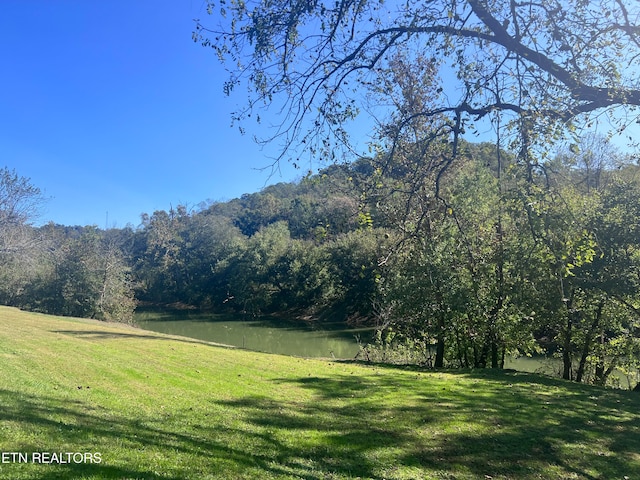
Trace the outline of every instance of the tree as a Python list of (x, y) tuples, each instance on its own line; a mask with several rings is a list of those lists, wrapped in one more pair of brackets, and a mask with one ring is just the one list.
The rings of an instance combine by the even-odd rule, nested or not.
[(237, 221), (237, 225), (244, 235), (251, 236), (263, 227), (282, 219), (282, 199), (269, 192), (260, 192), (262, 193), (247, 194), (243, 195), (241, 199), (244, 203), (244, 207)]
[[(589, 126), (603, 112), (612, 113), (640, 105), (640, 91), (637, 87), (636, 73), (640, 56), (639, 4), (633, 0), (547, 0), (543, 2), (504, 0), (426, 0), (402, 3), (367, 0), (308, 1), (264, 0), (253, 2), (234, 0), (227, 2), (208, 2), (208, 13), (219, 13), (220, 24), (212, 27), (198, 20), (193, 36), (195, 41), (213, 48), (220, 59), (227, 63), (231, 75), (223, 87), (227, 95), (244, 82), (251, 93), (247, 104), (233, 115), (235, 120), (245, 120), (251, 116), (260, 122), (260, 108), (272, 106), (286, 113), (267, 141), (278, 140), (285, 146), (280, 159), (291, 153), (294, 160), (305, 149), (317, 158), (336, 159), (336, 143), (350, 147), (348, 123), (366, 108), (368, 114), (380, 114), (394, 105), (366, 105), (367, 95), (379, 88), (379, 76), (399, 54), (411, 60), (421, 55), (431, 60), (442, 78), (437, 99), (409, 117), (398, 116), (400, 122), (439, 117), (442, 127), (438, 134), (455, 140), (479, 121), (495, 113), (505, 114), (503, 125), (523, 161), (535, 163), (530, 151), (581, 126)], [(623, 129), (635, 116), (622, 113), (615, 128)]]
[(283, 290), (283, 285), (287, 280), (287, 266), (283, 264), (283, 257), (291, 247), (292, 242), (287, 224), (283, 220), (262, 228), (249, 239), (245, 249), (239, 254), (230, 271), (229, 286), (229, 296), (235, 298), (234, 303), (241, 303), (243, 311), (254, 314), (268, 311), (273, 308), (274, 300)]
[[(574, 142), (581, 127), (590, 128), (606, 112), (620, 132), (634, 119), (633, 108), (640, 106), (640, 94), (635, 77), (640, 55), (639, 3), (628, 0), (549, 0), (544, 2), (504, 0), (427, 0), (403, 3), (367, 0), (338, 0), (334, 3), (279, 0), (250, 2), (231, 0), (216, 7), (209, 1), (209, 12), (218, 11), (222, 22), (212, 28), (198, 21), (193, 39), (213, 48), (231, 72), (224, 88), (227, 95), (243, 84), (250, 91), (247, 105), (234, 114), (234, 121), (245, 122), (250, 116), (260, 122), (261, 109), (273, 106), (286, 113), (267, 141), (278, 140), (284, 147), (277, 161), (290, 156), (295, 164), (304, 150), (316, 160), (339, 161), (341, 152), (353, 158), (358, 146), (350, 134), (350, 123), (366, 115), (365, 125), (376, 134), (371, 145), (377, 164), (371, 175), (372, 189), (366, 193), (377, 197), (376, 208), (396, 215), (392, 222), (401, 229), (403, 243), (428, 234), (428, 220), (435, 208), (445, 206), (473, 226), (479, 218), (471, 206), (457, 206), (457, 212), (443, 193), (444, 172), (463, 157), (461, 136), (481, 128), (495, 132), (498, 181), (495, 192), (499, 198), (491, 235), (473, 235), (481, 232), (458, 222), (462, 253), (467, 259), (466, 278), (478, 318), (471, 320), (471, 305), (466, 312), (473, 329), (486, 337), (477, 357), (480, 365), (486, 363), (488, 346), (494, 367), (506, 345), (501, 328), (525, 313), (509, 298), (505, 236), (507, 216), (502, 212), (505, 189), (499, 151), (508, 146), (519, 165), (512, 181), (525, 181), (519, 187), (525, 219), (516, 214), (514, 221), (534, 232), (533, 248), (524, 254), (550, 264), (549, 283), (560, 286), (559, 303), (547, 306), (555, 314), (564, 309), (565, 376), (570, 376), (573, 348), (571, 278), (567, 278), (576, 261), (586, 263), (582, 255), (591, 248), (592, 234), (572, 227), (563, 234), (558, 228), (571, 220), (561, 216), (562, 203), (547, 190), (545, 162), (550, 156), (549, 144), (570, 136)], [(586, 154), (575, 161), (586, 168), (585, 179), (587, 189), (600, 185), (603, 164), (593, 164), (595, 155)], [(380, 196), (375, 187), (382, 177), (399, 179)], [(517, 274), (513, 279), (525, 283), (540, 280)], [(550, 206), (552, 215), (535, 207)]]
[[(41, 308), (48, 313), (112, 321), (131, 322), (136, 303), (133, 296), (133, 288), (130, 270), (118, 245), (95, 227), (84, 227), (77, 238), (59, 238), (49, 255), (52, 266), (50, 277), (45, 280), (39, 291), (32, 292), (33, 297), (41, 297), (40, 304)], [(55, 228), (49, 227), (50, 236), (55, 235)]]
[(326, 245), (329, 255), (329, 268), (336, 284), (335, 290), (340, 293), (335, 303), (349, 316), (354, 320), (371, 317), (374, 302), (378, 292), (378, 283), (381, 273), (380, 262), (388, 253), (389, 245), (392, 241), (387, 231), (365, 225), (364, 228), (338, 236), (334, 241)]
[(32, 228), (31, 222), (36, 218), (40, 206), (43, 200), (40, 190), (32, 184), (29, 179), (18, 175), (14, 170), (4, 168), (0, 170), (0, 302), (7, 304), (15, 304), (33, 279), (40, 267), (39, 261), (43, 245), (43, 241), (37, 229)]
[(572, 152), (564, 152), (547, 164), (529, 181), (523, 181), (514, 193), (520, 197), (520, 224), (530, 235), (520, 237), (530, 252), (527, 256), (530, 261), (520, 267), (528, 288), (524, 289), (523, 303), (535, 314), (536, 332), (548, 352), (560, 353), (562, 360), (562, 377), (583, 382), (588, 376), (594, 382), (604, 384), (616, 365), (635, 361), (627, 356), (637, 342), (637, 325), (638, 313), (635, 309), (638, 297), (638, 264), (636, 254), (639, 238), (635, 218), (639, 211), (637, 186), (625, 179), (614, 166), (623, 167), (624, 158), (603, 138), (586, 137)]
[(30, 179), (18, 175), (15, 171), (3, 167), (0, 171), (0, 254), (14, 254), (23, 253), (33, 248), (35, 239), (34, 233), (30, 226), (37, 215), (43, 199), (40, 190), (31, 184)]
[(179, 205), (177, 212), (172, 208), (169, 213), (163, 210), (153, 212), (151, 216), (144, 214), (142, 220), (144, 228), (144, 240), (146, 244), (141, 260), (143, 264), (142, 268), (138, 268), (138, 274), (142, 282), (142, 292), (146, 299), (156, 302), (167, 303), (178, 302), (186, 284), (188, 275), (185, 264), (184, 248), (185, 242), (183, 236), (184, 226), (188, 221), (188, 216), (185, 209)]
[[(523, 303), (517, 301), (518, 293), (526, 289), (522, 276), (523, 267), (528, 270), (521, 253), (526, 249), (526, 231), (519, 230), (512, 214), (515, 201), (500, 190), (501, 170), (513, 160), (507, 156), (496, 164), (492, 157), (501, 156), (487, 145), (468, 145), (461, 143), (460, 148), (466, 154), (442, 174), (433, 172), (421, 182), (426, 188), (413, 188), (414, 174), (403, 180), (410, 183), (404, 187), (402, 177), (381, 181), (395, 193), (401, 207), (388, 203), (390, 222), (394, 230), (403, 232), (404, 238), (396, 259), (391, 259), (383, 287), (388, 308), (384, 311), (395, 331), (406, 336), (410, 342), (426, 336), (435, 346), (434, 357), (430, 359), (435, 367), (451, 366), (499, 368), (503, 366), (505, 356), (512, 353), (530, 353), (533, 345), (532, 327), (528, 312), (523, 311)], [(430, 187), (435, 183), (440, 185), (435, 189)]]

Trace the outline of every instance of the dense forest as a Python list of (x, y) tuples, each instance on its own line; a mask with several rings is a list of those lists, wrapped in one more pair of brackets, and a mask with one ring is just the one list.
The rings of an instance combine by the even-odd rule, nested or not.
[(620, 154), (603, 138), (592, 136), (538, 165), (523, 164), (493, 144), (461, 143), (455, 162), (436, 169), (433, 162), (446, 162), (448, 145), (430, 146), (428, 153), (407, 145), (406, 155), (378, 156), (343, 164), (334, 164), (295, 183), (280, 183), (230, 201), (212, 203), (193, 209), (183, 206), (142, 215), (140, 226), (106, 229), (49, 224), (37, 227), (30, 223), (41, 199), (39, 189), (15, 172), (0, 169), (0, 303), (40, 312), (130, 322), (136, 305), (190, 308), (220, 312), (267, 313), (318, 322), (328, 319), (377, 326), (377, 341), (360, 352), (363, 359), (383, 360), (399, 349), (410, 353), (417, 363), (438, 367), (503, 367), (505, 355), (546, 353), (561, 357), (564, 379), (606, 384), (614, 368), (635, 369), (640, 359), (640, 169), (631, 157)]

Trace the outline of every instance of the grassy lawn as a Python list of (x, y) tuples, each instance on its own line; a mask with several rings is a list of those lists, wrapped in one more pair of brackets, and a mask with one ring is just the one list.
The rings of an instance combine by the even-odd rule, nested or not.
[[(492, 371), (432, 372), (287, 357), (226, 348), (110, 324), (26, 313), (0, 306), (0, 453), (0, 479), (104, 478), (131, 479), (337, 479), (348, 478), (401, 479), (640, 479), (640, 394), (578, 385), (535, 375)], [(33, 463), (32, 458), (40, 452), (64, 454), (70, 463)], [(76, 463), (64, 453), (100, 453), (100, 463)], [(11, 451), (29, 456), (26, 464), (10, 458)]]

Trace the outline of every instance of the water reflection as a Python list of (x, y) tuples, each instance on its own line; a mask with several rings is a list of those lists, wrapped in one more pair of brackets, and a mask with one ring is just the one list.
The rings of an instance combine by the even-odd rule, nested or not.
[[(344, 323), (324, 324), (319, 328), (301, 321), (288, 321), (271, 317), (250, 317), (242, 315), (203, 314), (186, 311), (140, 311), (135, 314), (136, 325), (144, 329), (172, 335), (177, 335), (264, 352), (304, 357), (321, 357), (343, 359), (353, 359), (359, 351), (357, 337), (365, 344), (371, 339), (372, 331), (368, 329), (359, 329), (345, 328)], [(557, 358), (531, 357), (507, 357), (505, 361), (505, 367), (525, 372), (538, 373), (559, 377), (562, 367), (561, 360)], [(628, 388), (629, 380), (617, 370), (612, 376), (613, 380), (623, 388)]]
[(358, 351), (357, 337), (360, 336), (366, 342), (369, 334), (368, 330), (344, 328), (344, 324), (324, 325), (322, 329), (316, 328), (303, 322), (289, 322), (269, 317), (248, 318), (244, 316), (206, 314), (187, 312), (164, 312), (144, 311), (136, 313), (135, 321), (139, 327), (157, 332), (194, 338), (264, 352), (306, 357), (354, 358)]

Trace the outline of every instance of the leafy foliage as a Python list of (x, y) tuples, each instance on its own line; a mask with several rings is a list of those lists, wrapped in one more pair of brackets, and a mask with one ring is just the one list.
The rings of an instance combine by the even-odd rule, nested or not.
[[(439, 128), (431, 133), (448, 141), (476, 128), (478, 123), (499, 113), (504, 119), (498, 135), (509, 136), (513, 151), (528, 163), (540, 160), (530, 156), (533, 150), (548, 153), (547, 144), (575, 133), (580, 128), (599, 121), (600, 114), (640, 106), (640, 94), (636, 80), (640, 46), (639, 9), (633, 0), (550, 0), (546, 2), (498, 0), (425, 0), (401, 4), (375, 0), (341, 0), (334, 2), (274, 0), (255, 1), (231, 0), (227, 2), (208, 2), (208, 12), (216, 17), (198, 21), (192, 38), (206, 47), (211, 47), (231, 73), (223, 88), (227, 95), (242, 85), (248, 89), (249, 101), (233, 115), (237, 122), (260, 117), (261, 109), (271, 106), (287, 113), (265, 141), (277, 140), (285, 147), (280, 158), (291, 155), (295, 164), (304, 149), (315, 159), (341, 160), (340, 154), (358, 146), (359, 139), (351, 139), (350, 122), (365, 115), (385, 118), (390, 115), (398, 133), (417, 121), (427, 122), (438, 118)], [(390, 70), (401, 74), (420, 71), (429, 75), (433, 93), (428, 102), (420, 101), (424, 84), (413, 82), (391, 82)], [(618, 116), (613, 128), (623, 130), (634, 114)], [(399, 89), (404, 97), (419, 101), (395, 103)]]
[[(393, 329), (395, 344), (423, 339), (436, 345), (435, 366), (501, 366), (507, 353), (545, 350), (563, 356), (563, 378), (581, 381), (594, 361), (596, 382), (605, 382), (611, 365), (622, 360), (618, 344), (631, 345), (638, 336), (638, 277), (637, 232), (627, 226), (637, 223), (624, 212), (636, 212), (638, 182), (626, 183), (614, 170), (635, 171), (604, 139), (583, 133), (608, 113), (615, 131), (623, 132), (640, 103), (635, 73), (640, 55), (639, 4), (628, 0), (511, 1), (503, 0), (417, 1), (399, 6), (394, 2), (340, 0), (334, 3), (274, 0), (250, 2), (232, 0), (217, 5), (209, 1), (209, 13), (220, 13), (218, 26), (198, 20), (193, 40), (212, 48), (231, 73), (224, 93), (243, 85), (249, 92), (248, 102), (233, 118), (241, 123), (274, 103), (284, 113), (271, 138), (284, 146), (279, 160), (290, 154), (295, 165), (304, 150), (315, 160), (337, 162), (360, 151), (359, 139), (351, 136), (350, 125), (365, 116), (365, 128), (373, 132), (367, 175), (352, 182), (359, 187), (357, 222), (362, 232), (383, 228), (393, 241), (386, 244), (375, 269), (359, 263), (374, 275), (376, 287), (373, 297), (381, 328)], [(274, 221), (283, 207), (267, 195), (251, 220)], [(495, 134), (491, 145), (469, 146), (462, 138), (481, 127)], [(327, 245), (340, 245), (354, 236), (327, 238), (324, 225), (317, 232)], [(348, 247), (339, 253), (349, 271), (353, 260)], [(558, 156), (550, 146), (565, 141), (570, 145)], [(369, 285), (357, 283), (359, 292), (371, 291)]]
[[(349, 165), (334, 165), (297, 183), (276, 185), (257, 193), (190, 212), (185, 206), (144, 216), (140, 229), (107, 230), (49, 225), (27, 229), (47, 245), (29, 257), (13, 256), (3, 264), (3, 302), (41, 311), (111, 320), (129, 320), (135, 301), (225, 312), (272, 313), (300, 318), (336, 319), (376, 326), (378, 345), (363, 346), (363, 358), (410, 361), (438, 367), (503, 367), (505, 355), (553, 354), (562, 358), (564, 378), (603, 384), (612, 381), (615, 367), (631, 373), (638, 363), (640, 293), (640, 250), (637, 220), (640, 215), (638, 167), (606, 146), (594, 149), (593, 139), (589, 139), (591, 151), (610, 152), (607, 160), (585, 159), (584, 153), (563, 152), (534, 169), (492, 144), (431, 144), (425, 149), (406, 143), (393, 158), (384, 153)], [(452, 148), (458, 148), (458, 161), (441, 170), (437, 164), (448, 159)]]
[(130, 322), (135, 305), (130, 268), (115, 237), (111, 238), (105, 233), (93, 228), (76, 229), (50, 225), (38, 228), (32, 226), (42, 199), (39, 189), (31, 184), (29, 180), (5, 169), (0, 169), (0, 280), (0, 302), (44, 312)]

